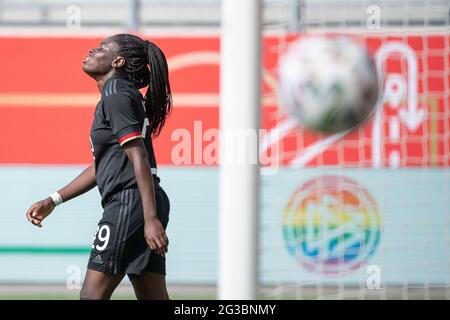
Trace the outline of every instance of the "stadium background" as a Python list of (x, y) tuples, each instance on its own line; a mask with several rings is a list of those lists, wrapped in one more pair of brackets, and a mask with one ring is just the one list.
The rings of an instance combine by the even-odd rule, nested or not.
[[(391, 91), (385, 96), (381, 128), (381, 164), (374, 164), (374, 121), (310, 154), (325, 137), (303, 131), (278, 110), (276, 95), (276, 62), (288, 42), (298, 35), (282, 19), (291, 19), (288, 6), (276, 14), (268, 13), (263, 45), (263, 98), (262, 127), (269, 130), (288, 126), (278, 142), (267, 147), (273, 154), (275, 146), (280, 149), (280, 162), (275, 174), (261, 176), (261, 216), (260, 279), (262, 296), (298, 298), (319, 296), (337, 298), (356, 297), (389, 298), (389, 288), (399, 289), (393, 297), (449, 298), (450, 271), (450, 217), (449, 202), (450, 128), (448, 3), (435, 1), (448, 11), (442, 25), (425, 31), (414, 25), (396, 32), (370, 32), (359, 38), (373, 55), (395, 42), (413, 53), (412, 60), (397, 51), (383, 61), (383, 76)], [(95, 84), (81, 70), (81, 59), (107, 35), (124, 29), (104, 20), (101, 29), (88, 24), (96, 18), (87, 14), (87, 27), (76, 32), (64, 29), (50, 13), (38, 32), (32, 14), (24, 16), (20, 30), (8, 20), (7, 10), (20, 10), (3, 4), (0, 46), (4, 63), (0, 80), (0, 174), (2, 201), (0, 233), (0, 253), (2, 298), (14, 297), (20, 291), (26, 297), (45, 297), (46, 290), (61, 298), (75, 296), (79, 280), (83, 278), (91, 241), (101, 214), (98, 191), (94, 190), (58, 208), (39, 230), (24, 219), (27, 207), (70, 181), (92, 160), (88, 136), (94, 109), (98, 96)], [(171, 242), (168, 258), (168, 286), (185, 298), (214, 297), (217, 278), (217, 229), (218, 173), (216, 145), (206, 133), (218, 127), (220, 42), (216, 23), (217, 1), (192, 1), (190, 5), (208, 4), (202, 13), (186, 17), (187, 32), (164, 24), (183, 19), (168, 13), (165, 20), (143, 28), (141, 35), (156, 42), (168, 56), (174, 100), (174, 110), (155, 146), (163, 186), (171, 198), (171, 219), (168, 231)], [(291, 207), (301, 197), (315, 197), (314, 189), (328, 183), (333, 191), (340, 190), (342, 181), (346, 182), (345, 191), (365, 194), (366, 202), (360, 204), (363, 223), (356, 226), (346, 224), (345, 216), (333, 221), (345, 231), (365, 243), (351, 260), (342, 249), (337, 249), (338, 259), (325, 261), (312, 248), (320, 248), (321, 244), (311, 244), (311, 250), (297, 248), (296, 227), (309, 227), (318, 221), (295, 216)], [(426, 119), (416, 125), (401, 119), (400, 110), (410, 110), (410, 81), (417, 83), (417, 107), (426, 111)], [(381, 270), (382, 289), (366, 291), (372, 265)], [(112, 3), (106, 15), (122, 19), (118, 0)], [(126, 298), (130, 289), (125, 280), (122, 286)], [(412, 78), (411, 65), (417, 66), (417, 78)], [(355, 35), (362, 28), (349, 25)], [(329, 246), (334, 237), (321, 239)], [(151, 2), (145, 1), (147, 12), (151, 11)], [(183, 8), (176, 8), (180, 17)]]

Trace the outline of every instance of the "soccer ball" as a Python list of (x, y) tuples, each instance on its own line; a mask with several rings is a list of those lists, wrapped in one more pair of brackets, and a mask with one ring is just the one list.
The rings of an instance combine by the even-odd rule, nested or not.
[(279, 80), (281, 104), (306, 128), (317, 132), (334, 133), (351, 129), (360, 124), (371, 115), (375, 108), (379, 92), (377, 74), (373, 62), (363, 46), (347, 37), (339, 36), (334, 37), (320, 36), (307, 36), (293, 42), (279, 61)]

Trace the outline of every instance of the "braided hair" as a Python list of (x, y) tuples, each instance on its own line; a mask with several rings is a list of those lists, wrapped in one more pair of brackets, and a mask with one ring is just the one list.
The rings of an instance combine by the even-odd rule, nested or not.
[(134, 85), (139, 89), (149, 86), (148, 87), (144, 97), (144, 103), (153, 138), (158, 136), (172, 107), (172, 98), (166, 57), (160, 48), (152, 42), (144, 40), (137, 36), (128, 34), (116, 34), (110, 38), (119, 46), (119, 54), (125, 58), (125, 64), (119, 71), (125, 74)]

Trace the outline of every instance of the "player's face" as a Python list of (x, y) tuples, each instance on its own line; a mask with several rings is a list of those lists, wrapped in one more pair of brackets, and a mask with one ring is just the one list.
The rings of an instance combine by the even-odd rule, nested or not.
[(110, 72), (113, 68), (112, 64), (114, 60), (118, 55), (118, 45), (109, 38), (107, 38), (100, 43), (98, 47), (90, 49), (87, 55), (83, 61), (83, 71), (92, 77), (104, 75)]

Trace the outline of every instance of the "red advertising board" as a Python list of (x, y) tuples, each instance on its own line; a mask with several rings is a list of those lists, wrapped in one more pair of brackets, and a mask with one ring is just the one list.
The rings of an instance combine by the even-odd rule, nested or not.
[[(382, 114), (345, 136), (323, 136), (302, 130), (277, 105), (276, 93), (277, 79), (276, 67), (284, 38), (268, 37), (264, 38), (262, 128), (266, 129), (262, 135), (263, 151), (272, 156), (276, 153), (281, 165), (295, 167), (325, 165), (372, 166), (434, 166), (447, 167), (450, 163), (450, 144), (449, 49), (450, 35), (411, 35), (400, 37), (384, 37), (372, 36), (364, 39), (378, 66), (383, 79), (384, 91)], [(24, 38), (0, 37), (0, 49), (5, 60), (0, 81), (0, 164), (86, 164), (92, 161), (88, 137), (94, 109), (99, 97), (95, 82), (81, 71), (81, 63), (89, 48), (96, 46), (101, 38)], [(155, 141), (158, 163), (162, 165), (217, 165), (217, 144), (208, 132), (219, 127), (219, 59), (220, 41), (218, 37), (159, 37), (153, 40), (165, 51), (168, 58), (174, 99), (174, 109), (162, 133)]]

